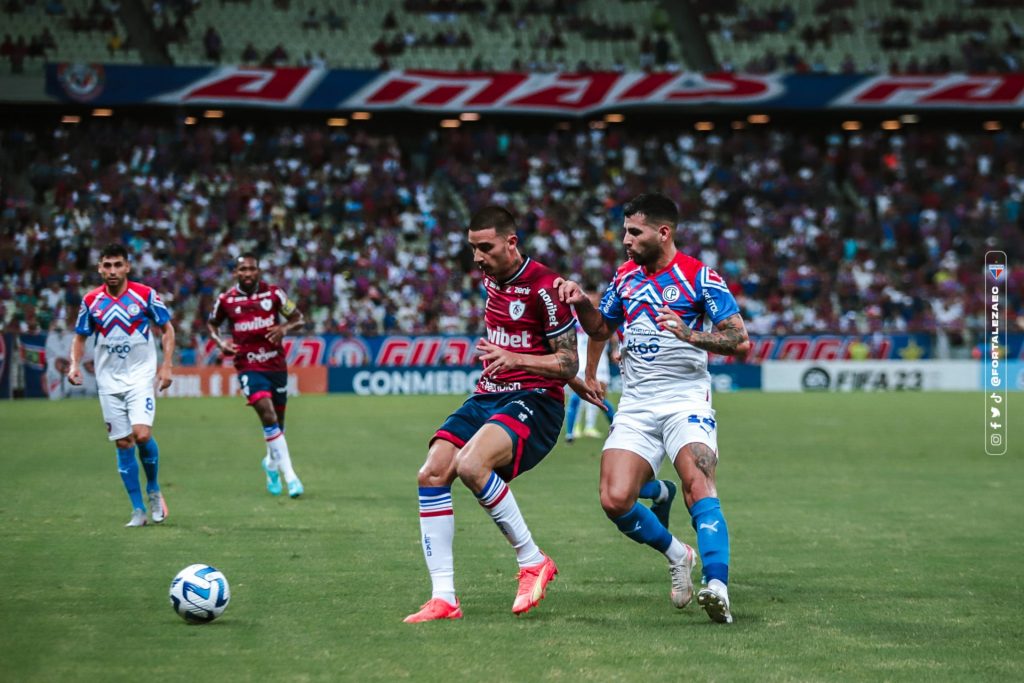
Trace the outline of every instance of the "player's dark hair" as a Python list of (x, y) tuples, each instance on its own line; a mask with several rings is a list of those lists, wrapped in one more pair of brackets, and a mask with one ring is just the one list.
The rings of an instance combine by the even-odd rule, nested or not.
[(129, 260), (129, 254), (127, 249), (122, 243), (109, 243), (100, 251), (100, 260), (107, 258), (115, 258), (119, 257), (127, 261)]
[(674, 202), (665, 195), (658, 193), (643, 193), (628, 201), (623, 207), (625, 216), (630, 217), (637, 214), (643, 215), (648, 224), (668, 224), (674, 228), (678, 222), (679, 218), (678, 209)]
[(503, 207), (491, 205), (480, 210), (473, 215), (469, 225), (469, 231), (478, 231), (493, 228), (498, 234), (507, 235), (515, 234), (517, 230), (514, 215)]
[(241, 254), (235, 259), (236, 265), (241, 263), (244, 259), (252, 259), (256, 264), (257, 268), (261, 267), (260, 266), (260, 259), (255, 253), (250, 251), (251, 252), (245, 252)]

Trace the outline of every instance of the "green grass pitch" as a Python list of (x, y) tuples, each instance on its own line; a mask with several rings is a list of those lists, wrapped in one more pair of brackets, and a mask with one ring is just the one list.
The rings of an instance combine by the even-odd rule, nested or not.
[[(741, 393), (717, 396), (721, 453), (719, 485), (732, 539), (733, 626), (713, 625), (696, 603), (681, 612), (669, 605), (667, 564), (660, 555), (625, 538), (604, 517), (596, 497), (600, 442), (591, 439), (557, 447), (544, 463), (512, 486), (535, 538), (562, 570), (541, 606), (521, 619), (511, 616), (516, 570), (513, 552), (465, 488), (456, 483), (456, 580), (466, 616), (462, 621), (409, 626), (401, 621), (430, 595), (419, 543), (415, 477), (430, 433), (460, 401), (459, 397), (300, 397), (289, 406), (288, 443), (308, 494), (298, 501), (267, 495), (259, 465), (263, 445), (257, 419), (240, 399), (161, 399), (154, 432), (161, 446), (161, 477), (171, 515), (163, 526), (123, 529), (130, 513), (95, 401), (0, 403), (0, 680), (5, 681), (867, 681), (1024, 680), (1024, 420), (1011, 421), (1009, 456), (986, 457), (983, 447), (983, 398), (977, 394), (780, 395)], [(227, 574), (233, 597), (225, 616), (211, 625), (188, 626), (171, 611), (166, 592), (175, 572), (193, 562), (211, 563)], [(671, 527), (693, 544), (685, 508), (677, 502)]]

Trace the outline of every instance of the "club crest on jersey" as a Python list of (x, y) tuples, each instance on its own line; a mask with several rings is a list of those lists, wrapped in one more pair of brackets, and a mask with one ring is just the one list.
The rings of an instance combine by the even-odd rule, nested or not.
[(241, 314), (242, 310), (242, 309), (240, 306), (236, 306), (235, 313), (237, 314)]
[(525, 303), (519, 300), (515, 300), (509, 303), (509, 314), (513, 321), (520, 319), (525, 312), (526, 308)]
[(663, 290), (662, 295), (664, 302), (668, 303), (672, 303), (678, 300), (680, 296), (680, 291), (678, 287), (674, 285), (670, 285)]
[(260, 301), (260, 306), (263, 310), (267, 311), (271, 310), (273, 306), (273, 302), (269, 299), (264, 299)]
[(133, 303), (128, 305), (127, 310), (128, 314), (133, 317), (139, 314), (141, 309), (137, 304)]

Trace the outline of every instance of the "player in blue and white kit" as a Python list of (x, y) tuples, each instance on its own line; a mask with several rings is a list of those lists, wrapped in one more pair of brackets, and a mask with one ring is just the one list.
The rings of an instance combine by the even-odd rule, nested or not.
[(737, 303), (720, 276), (698, 260), (678, 252), (673, 241), (679, 211), (671, 200), (661, 194), (642, 194), (624, 206), (624, 244), (629, 260), (620, 267), (596, 309), (575, 281), (558, 280), (560, 299), (575, 306), (577, 318), (593, 340), (606, 340), (622, 325), (624, 338), (621, 348), (623, 391), (616, 416), (602, 454), (600, 485), (601, 504), (607, 515), (624, 534), (663, 553), (669, 560), (672, 604), (684, 608), (693, 598), (694, 549), (674, 537), (652, 511), (636, 501), (659, 482), (653, 481), (667, 452), (682, 482), (707, 584), (696, 597), (714, 622), (732, 623), (728, 593), (729, 539), (715, 484), (715, 471), (718, 458), (717, 425), (711, 399), (711, 379), (707, 369), (707, 352), (743, 357), (751, 347)]
[[(158, 483), (159, 451), (151, 432), (155, 414), (155, 382), (164, 390), (171, 385), (175, 335), (169, 312), (154, 289), (127, 279), (130, 268), (127, 250), (121, 244), (111, 244), (101, 251), (98, 270), (106, 284), (85, 294), (79, 312), (71, 351), (68, 378), (73, 385), (80, 385), (83, 380), (80, 365), (87, 337), (95, 335), (95, 372), (100, 402), (110, 441), (116, 442), (119, 471), (133, 507), (132, 516), (126, 527), (146, 526), (146, 508), (140, 488), (138, 463), (134, 454), (137, 446), (146, 476), (150, 517), (153, 523), (162, 523), (167, 515), (167, 507)], [(155, 344), (151, 332), (154, 327), (161, 331), (163, 361), (158, 370)]]

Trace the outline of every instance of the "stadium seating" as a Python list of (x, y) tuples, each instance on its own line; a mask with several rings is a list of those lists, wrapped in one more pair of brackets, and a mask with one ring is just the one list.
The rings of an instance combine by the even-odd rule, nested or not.
[[(30, 74), (40, 73), (47, 61), (77, 61), (93, 63), (137, 63), (141, 61), (136, 49), (127, 44), (128, 32), (117, 13), (105, 8), (103, 4), (89, 0), (42, 0), (29, 4), (14, 0), (5, 3), (1, 34), (10, 36), (16, 43), (20, 37), (28, 44), (45, 30), (52, 36), (53, 46), (40, 54), (26, 55), (22, 72)], [(10, 64), (10, 58), (4, 54), (5, 60)], [(58, 11), (58, 7), (63, 7), (63, 12)], [(113, 45), (121, 46), (113, 50)]]
[(1022, 69), (1021, 33), (1024, 29), (1024, 4), (1000, 0), (965, 2), (958, 0), (784, 0), (743, 0), (717, 3), (702, 1), (697, 3), (710, 44), (719, 63), (732, 71), (770, 71), (772, 63), (787, 71), (869, 72), (918, 70), (932, 72), (955, 71), (1010, 71)]
[[(208, 64), (202, 40), (207, 27), (213, 26), (223, 38), (223, 62), (238, 64), (247, 45), (252, 44), (261, 62), (278, 42), (286, 47), (289, 65), (321, 60), (332, 68), (376, 68), (385, 64), (394, 68), (464, 69), (480, 66), (501, 69), (538, 67), (534, 70), (577, 67), (581, 62), (592, 68), (641, 68), (641, 40), (658, 18), (657, 0), (580, 0), (571, 4), (552, 0), (512, 0), (510, 12), (496, 12), (499, 2), (480, 3), (487, 10), (446, 12), (410, 11), (405, 7), (422, 7), (431, 3), (395, 0), (347, 3), (339, 17), (344, 25), (333, 31), (327, 26), (325, 5), (283, 0), (251, 0), (247, 2), (209, 2), (198, 6), (189, 22), (189, 37), (183, 42), (170, 44), (169, 50), (175, 65)], [(472, 45), (435, 45), (438, 34), (449, 34), (449, 42), (463, 35)], [(373, 51), (376, 43), (402, 43), (402, 49), (385, 54)], [(671, 32), (665, 33), (671, 55), (677, 62), (680, 57), (679, 46)], [(394, 28), (384, 28), (389, 15), (394, 18)], [(528, 4), (534, 5), (532, 13), (525, 14)], [(550, 9), (557, 5), (563, 8), (560, 13)]]

